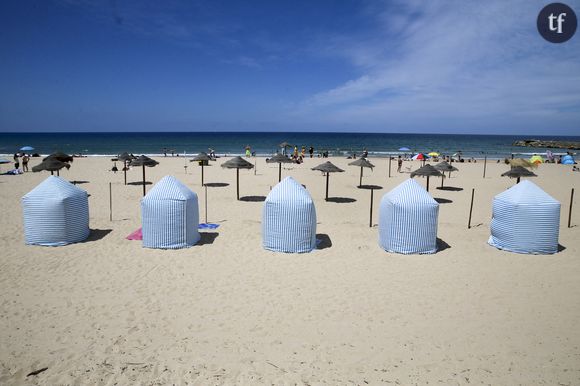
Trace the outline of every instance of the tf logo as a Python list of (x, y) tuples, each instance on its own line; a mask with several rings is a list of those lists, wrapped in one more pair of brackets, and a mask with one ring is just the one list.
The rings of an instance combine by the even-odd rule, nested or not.
[(570, 7), (561, 3), (553, 3), (544, 7), (539, 14), (537, 20), (537, 27), (539, 32), (545, 40), (554, 43), (563, 43), (570, 39), (575, 33), (577, 26), (577, 20), (576, 15)]

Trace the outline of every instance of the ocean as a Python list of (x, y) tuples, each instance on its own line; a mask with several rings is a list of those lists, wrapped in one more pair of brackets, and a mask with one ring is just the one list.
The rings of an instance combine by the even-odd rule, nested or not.
[[(487, 158), (500, 158), (509, 157), (512, 153), (526, 155), (544, 152), (548, 149), (517, 147), (511, 145), (517, 140), (532, 139), (580, 141), (580, 136), (544, 136), (482, 135), (375, 133), (254, 132), (150, 132), (146, 133), (124, 132), (112, 133), (0, 133), (0, 153), (8, 155), (15, 153), (23, 146), (30, 146), (34, 148), (33, 153), (49, 154), (58, 150), (71, 154), (77, 154), (89, 156), (112, 156), (125, 152), (155, 156), (163, 155), (165, 149), (169, 156), (172, 151), (177, 155), (192, 155), (213, 148), (218, 155), (242, 155), (246, 146), (250, 146), (257, 156), (268, 156), (278, 151), (280, 143), (287, 142), (302, 147), (314, 147), (315, 153), (326, 151), (335, 156), (344, 156), (354, 153), (360, 154), (366, 147), (370, 157), (383, 157), (391, 154), (410, 153), (398, 151), (405, 146), (413, 152), (429, 152), (434, 151), (448, 155), (461, 151), (464, 157)], [(552, 149), (554, 154), (565, 153), (564, 149)]]

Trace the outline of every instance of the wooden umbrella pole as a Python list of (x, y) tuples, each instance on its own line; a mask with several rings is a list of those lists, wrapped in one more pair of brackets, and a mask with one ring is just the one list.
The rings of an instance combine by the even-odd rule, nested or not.
[(329, 174), (331, 173), (327, 172), (326, 177), (326, 196), (325, 200), (328, 201), (328, 197), (329, 181)]
[(112, 184), (110, 181), (109, 185), (109, 189), (110, 207), (110, 221), (112, 221), (112, 212), (113, 208), (112, 197)]
[(125, 159), (124, 164), (124, 169), (123, 167), (124, 175), (124, 184), (127, 185), (127, 162)]
[(361, 165), (360, 176), (359, 183), (359, 187), (362, 186), (363, 171), (363, 167)]
[(237, 190), (237, 200), (239, 200), (239, 168), (236, 168), (237, 173), (236, 171), (237, 176), (236, 180)]
[(389, 161), (388, 176), (390, 179), (391, 175), (391, 166), (392, 158), (389, 154)]
[(279, 182), (281, 182), (281, 161), (279, 164)]
[(373, 201), (373, 197), (374, 189), (370, 188), (371, 192), (370, 211), (370, 216), (369, 227), (373, 228), (372, 227), (372, 219)]
[(203, 162), (205, 161), (200, 161), (202, 162), (201, 167), (201, 181), (203, 187), (204, 185), (204, 166)]
[(574, 188), (571, 189), (570, 203), (568, 221), (568, 228), (571, 228), (571, 220), (573, 204), (574, 194)]
[(426, 187), (427, 193), (429, 190), (429, 176), (427, 176), (427, 180)]
[(206, 225), (208, 223), (207, 216), (207, 209), (208, 205), (207, 200), (207, 185), (204, 185), (205, 191), (205, 221)]
[(471, 223), (472, 213), (474, 198), (474, 193), (475, 189), (473, 188), (472, 187), (472, 191), (471, 200), (470, 209), (468, 223), (468, 229), (472, 228), (471, 227)]
[(444, 184), (444, 180), (445, 176), (443, 172), (442, 174), (441, 181), (441, 188), (443, 188)]
[(142, 165), (143, 171), (143, 196), (147, 195), (146, 194), (146, 189), (145, 184), (146, 182), (145, 177), (146, 179), (145, 174), (145, 166), (144, 164)]
[(486, 176), (486, 168), (487, 156), (485, 156), (484, 159), (483, 177), (484, 179)]

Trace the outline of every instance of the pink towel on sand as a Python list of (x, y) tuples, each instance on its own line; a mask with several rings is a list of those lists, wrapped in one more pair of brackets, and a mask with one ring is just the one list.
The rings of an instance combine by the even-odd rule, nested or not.
[(138, 229), (126, 237), (126, 239), (131, 240), (142, 240), (142, 228), (140, 228)]

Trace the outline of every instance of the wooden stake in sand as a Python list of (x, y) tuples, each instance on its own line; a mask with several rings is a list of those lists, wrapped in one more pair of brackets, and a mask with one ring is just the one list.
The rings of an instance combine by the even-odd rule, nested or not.
[(483, 177), (484, 179), (486, 175), (486, 166), (487, 156), (485, 156), (484, 159)]
[(570, 204), (569, 211), (568, 224), (568, 228), (571, 228), (571, 220), (573, 204), (574, 192), (574, 188), (572, 188), (571, 191)]
[(112, 221), (112, 210), (113, 206), (112, 201), (112, 184), (110, 181), (109, 185), (109, 189), (110, 207), (110, 221)]
[(476, 189), (472, 188), (471, 202), (470, 207), (468, 223), (468, 229), (472, 228), (471, 227), (472, 209), (473, 209), (474, 195), (475, 190)]
[(389, 155), (389, 161), (388, 176), (390, 179), (391, 175), (391, 165), (392, 157), (393, 156)]

